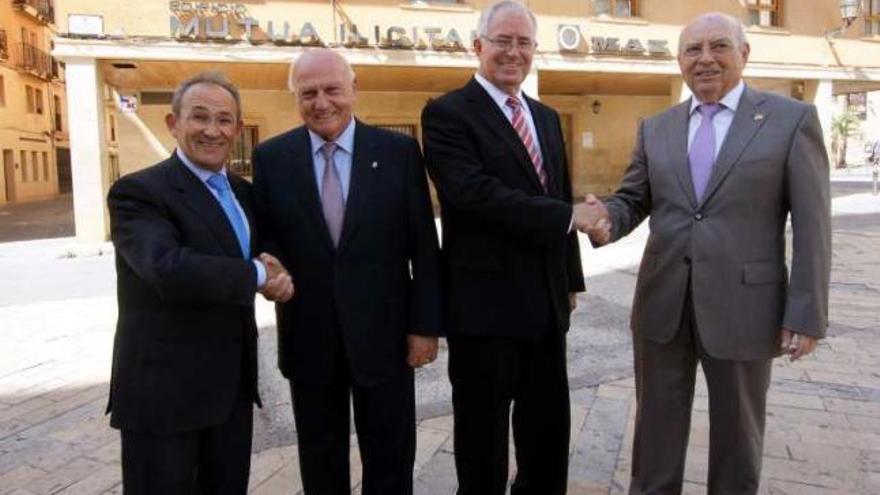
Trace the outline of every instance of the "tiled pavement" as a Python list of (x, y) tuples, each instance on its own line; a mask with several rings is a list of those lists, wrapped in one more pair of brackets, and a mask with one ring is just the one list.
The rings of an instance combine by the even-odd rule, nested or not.
[[(112, 297), (86, 297), (0, 307), (0, 495), (121, 493), (118, 434), (108, 428), (103, 411), (115, 309)], [(880, 494), (880, 260), (880, 219), (870, 228), (841, 227), (835, 229), (830, 335), (810, 358), (796, 364), (777, 359), (770, 393), (762, 494)], [(623, 493), (627, 490), (634, 408), (632, 379), (626, 378), (572, 390), (572, 423), (570, 495)], [(450, 495), (456, 490), (450, 416), (439, 416), (419, 422), (415, 493), (419, 495)], [(261, 451), (253, 457), (250, 492), (261, 495), (294, 494), (300, 490), (295, 445)], [(705, 493), (708, 428), (705, 387), (698, 387), (686, 475), (686, 493)], [(357, 494), (360, 474), (354, 467), (353, 490)], [(358, 466), (356, 448), (352, 447), (353, 466)], [(33, 283), (56, 283), (42, 278)], [(589, 310), (588, 298), (580, 303)]]

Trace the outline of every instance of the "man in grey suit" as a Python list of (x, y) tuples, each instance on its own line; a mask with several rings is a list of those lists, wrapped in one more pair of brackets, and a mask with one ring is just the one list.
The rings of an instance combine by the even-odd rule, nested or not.
[[(641, 123), (631, 163), (618, 191), (603, 204), (590, 197), (586, 203), (608, 216), (587, 230), (596, 245), (626, 236), (650, 215), (650, 234), (640, 267), (632, 311), (637, 405), (630, 494), (681, 493), (697, 362), (703, 367), (709, 391), (710, 445), (707, 491), (712, 494), (755, 493), (759, 486), (767, 394), (773, 357), (785, 352), (793, 360), (811, 352), (827, 328), (830, 251), (830, 220), (828, 162), (814, 106), (750, 89), (740, 78), (750, 50), (739, 20), (722, 14), (704, 14), (682, 30), (677, 61), (693, 98)], [(790, 213), (793, 244), (790, 276), (785, 263), (785, 229)]]

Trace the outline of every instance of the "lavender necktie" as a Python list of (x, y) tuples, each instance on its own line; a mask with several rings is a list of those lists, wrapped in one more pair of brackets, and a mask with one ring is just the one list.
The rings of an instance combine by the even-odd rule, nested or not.
[(321, 202), (326, 224), (334, 246), (338, 247), (343, 224), (345, 204), (340, 177), (334, 161), (334, 152), (336, 148), (336, 144), (332, 142), (326, 142), (321, 148), (325, 161), (325, 165), (321, 185)]
[(710, 178), (715, 159), (716, 139), (713, 121), (714, 116), (725, 107), (720, 103), (700, 104), (697, 109), (703, 117), (693, 140), (689, 153), (689, 163), (695, 194), (697, 201), (701, 200)]

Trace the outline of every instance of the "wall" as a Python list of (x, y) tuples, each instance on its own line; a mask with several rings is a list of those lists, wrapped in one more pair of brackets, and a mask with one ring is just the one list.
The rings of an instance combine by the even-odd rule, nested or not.
[[(54, 136), (54, 124), (53, 96), (57, 94), (64, 100), (63, 84), (52, 83), (28, 73), (18, 71), (15, 66), (17, 45), (22, 42), (21, 30), (22, 26), (36, 34), (37, 47), (49, 52), (49, 39), (52, 34), (51, 28), (14, 8), (11, 1), (0, 2), (0, 29), (6, 30), (9, 49), (9, 58), (0, 62), (0, 73), (4, 80), (6, 104), (0, 106), (0, 204), (10, 200), (6, 196), (6, 180), (3, 162), (3, 150), (12, 150), (16, 167), (14, 173), (16, 201), (47, 197), (57, 193), (58, 188), (54, 145), (66, 143), (65, 135)], [(43, 114), (28, 112), (26, 102), (26, 84), (42, 92)], [(23, 174), (21, 160), (21, 150), (27, 153), (27, 173)], [(37, 152), (38, 164), (35, 178), (32, 162), (32, 152)], [(48, 174), (44, 173), (43, 152), (48, 157)]]

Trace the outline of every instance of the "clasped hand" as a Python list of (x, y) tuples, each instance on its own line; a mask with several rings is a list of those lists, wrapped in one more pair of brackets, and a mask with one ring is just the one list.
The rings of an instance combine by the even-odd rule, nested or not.
[(574, 205), (574, 223), (576, 228), (580, 231), (588, 235), (593, 243), (599, 245), (605, 244), (610, 241), (611, 233), (611, 223), (608, 211), (604, 204), (592, 194), (588, 194), (585, 199), (584, 202)]
[(290, 300), (294, 293), (294, 287), (291, 276), (277, 258), (265, 252), (259, 255), (259, 260), (266, 269), (267, 277), (265, 285), (260, 289), (260, 293), (268, 300), (278, 302), (286, 302)]

